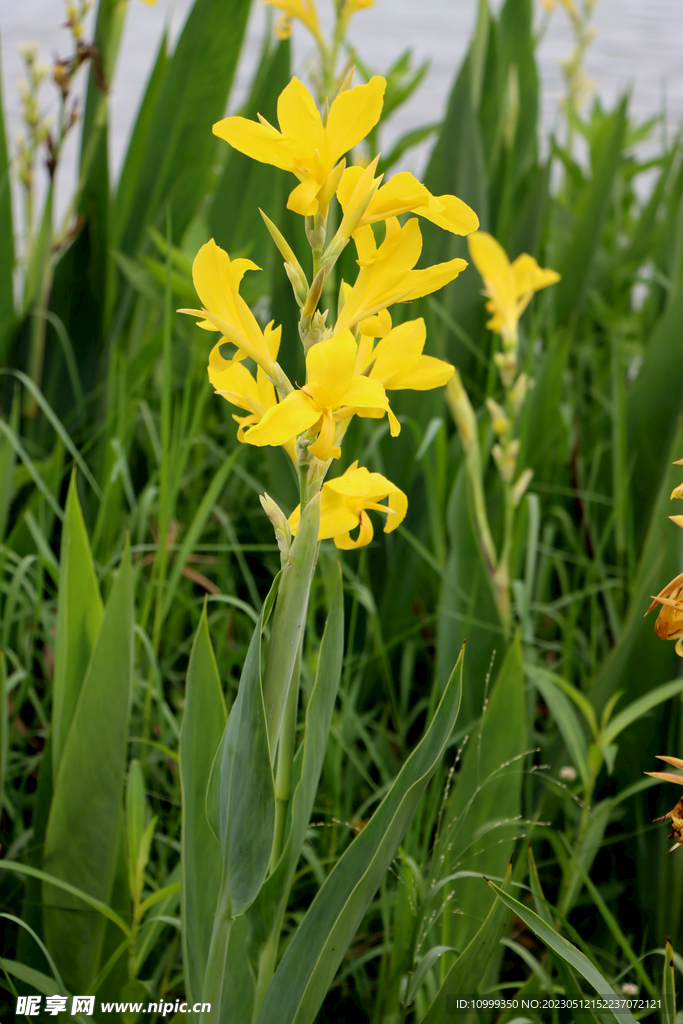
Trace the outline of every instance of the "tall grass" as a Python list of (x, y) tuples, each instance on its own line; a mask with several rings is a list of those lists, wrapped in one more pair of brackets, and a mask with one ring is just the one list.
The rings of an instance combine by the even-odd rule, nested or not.
[[(683, 310), (683, 170), (679, 138), (664, 142), (658, 157), (642, 162), (637, 145), (659, 128), (632, 122), (626, 96), (612, 109), (571, 110), (573, 131), (586, 142), (587, 160), (553, 138), (546, 158), (539, 148), (539, 88), (530, 0), (507, 0), (497, 18), (484, 3), (431, 152), (424, 181), (434, 194), (453, 193), (469, 203), (512, 257), (525, 250), (563, 274), (560, 284), (540, 295), (522, 323), (522, 363), (535, 382), (520, 423), (521, 463), (535, 470), (513, 552), (514, 640), (500, 624), (479, 551), (462, 448), (443, 395), (401, 395), (395, 405), (406, 437), (399, 450), (366, 422), (354, 421), (351, 448), (409, 494), (409, 517), (396, 533), (344, 558), (344, 662), (312, 814), (283, 918), (279, 960), (333, 867), (358, 839), (428, 726), (466, 638), (459, 720), (318, 1012), (318, 1021), (440, 1022), (448, 996), (469, 993), (540, 996), (634, 983), (642, 996), (660, 997), (666, 935), (676, 952), (683, 946), (683, 863), (666, 856), (666, 832), (650, 822), (674, 801), (641, 773), (680, 744), (682, 683), (672, 645), (657, 640), (643, 611), (679, 566), (679, 537), (667, 518), (673, 459), (682, 456), (683, 368), (677, 349)], [(13, 1020), (16, 993), (91, 990), (99, 999), (182, 999), (193, 968), (180, 918), (183, 799), (178, 761), (191, 648), (201, 622), (211, 637), (220, 677), (219, 698), (204, 708), (207, 737), (233, 702), (252, 633), (280, 560), (257, 495), (265, 489), (288, 513), (299, 500), (281, 452), (236, 444), (233, 423), (207, 387), (205, 336), (172, 312), (195, 301), (189, 268), (198, 246), (209, 238), (265, 267), (247, 300), (292, 331), (298, 314), (256, 209), (259, 203), (289, 238), (297, 227), (284, 209), (282, 173), (215, 149), (209, 126), (225, 111), (250, 2), (196, 0), (174, 52), (160, 49), (117, 183), (108, 181), (106, 99), (90, 66), (74, 233), (57, 248), (35, 245), (16, 304), (9, 155), (0, 129), (0, 353), (3, 365), (0, 428), (0, 678), (2, 685), (2, 892), (5, 1019)], [(456, 364), (479, 415), (480, 443), (487, 458), (494, 440), (484, 402), (498, 388), (479, 277), (472, 266), (456, 282), (410, 309), (428, 321), (428, 351)], [(302, 659), (302, 712), (312, 707), (324, 620), (335, 595), (336, 556), (323, 544)], [(289, 43), (266, 43), (244, 112), (274, 120), (276, 97), (291, 76)], [(66, 775), (64, 722), (71, 720), (86, 672), (98, 683), (92, 715), (78, 733), (92, 773)], [(117, 3), (100, 0), (95, 43), (113, 68)], [(462, 239), (426, 229), (424, 259), (431, 263), (466, 254)], [(488, 513), (497, 539), (502, 528), (500, 487), (492, 462), (485, 476)], [(116, 707), (112, 678), (131, 673), (132, 706)], [(68, 609), (89, 623), (84, 636), (68, 634)], [(91, 904), (56, 886), (54, 877), (90, 894)], [(44, 359), (35, 360), (36, 322), (44, 329)], [(249, 1019), (235, 987), (231, 1019)], [(130, 879), (131, 850), (142, 851), (141, 873)]]

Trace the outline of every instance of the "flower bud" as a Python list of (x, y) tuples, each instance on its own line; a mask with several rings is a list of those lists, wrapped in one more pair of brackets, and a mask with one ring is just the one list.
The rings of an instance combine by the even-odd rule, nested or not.
[(293, 290), (296, 301), (300, 308), (304, 306), (308, 292), (307, 282), (300, 272), (300, 268), (297, 268), (293, 263), (285, 262), (284, 268)]
[(467, 453), (477, 436), (476, 417), (468, 396), (462, 383), (458, 370), (456, 368), (446, 387), (447, 399), (460, 436), (464, 451)]
[(492, 449), (493, 458), (497, 465), (502, 479), (506, 483), (511, 483), (515, 471), (516, 461), (520, 444), (519, 439), (514, 439), (503, 448), (500, 444), (495, 444)]
[(517, 349), (508, 351), (494, 353), (494, 360), (499, 370), (504, 387), (508, 390), (512, 388), (517, 368)]
[(504, 409), (492, 398), (487, 398), (486, 402), (492, 421), (493, 428), (497, 436), (501, 438), (507, 434), (510, 427), (510, 422)]
[(287, 519), (282, 511), (274, 500), (265, 493), (259, 496), (260, 503), (274, 528), (276, 540), (280, 551), (281, 562), (283, 566), (288, 560), (292, 539), (291, 529)]
[(525, 373), (521, 372), (514, 383), (509, 396), (512, 409), (515, 418), (521, 409), (528, 393), (533, 387), (536, 382)]
[(533, 470), (528, 468), (524, 470), (515, 483), (512, 490), (512, 499), (513, 507), (517, 508), (533, 477)]

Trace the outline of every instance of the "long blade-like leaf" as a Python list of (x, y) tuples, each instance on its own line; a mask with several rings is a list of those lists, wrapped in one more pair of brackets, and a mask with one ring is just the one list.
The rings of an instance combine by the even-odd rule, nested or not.
[(255, 1024), (312, 1024), (339, 965), (407, 829), (426, 786), (440, 761), (458, 715), (461, 691), (463, 654), (461, 653), (431, 724), (424, 737), (405, 763), (393, 785), (368, 824), (347, 850), (325, 881), (283, 957), (258, 1013)]

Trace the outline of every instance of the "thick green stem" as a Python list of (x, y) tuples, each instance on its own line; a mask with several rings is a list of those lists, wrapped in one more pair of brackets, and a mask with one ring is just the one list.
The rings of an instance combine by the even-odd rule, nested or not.
[(276, 749), (286, 702), (303, 634), (311, 583), (317, 557), (320, 514), (320, 497), (317, 493), (302, 509), (298, 531), (290, 550), (288, 562), (283, 570), (273, 620), (269, 650), (263, 678), (263, 696), (271, 759)]
[(276, 801), (274, 835), (271, 859), (271, 871), (275, 869), (283, 850), (285, 834), (285, 826), (287, 813), (292, 794), (293, 763), (294, 759), (298, 705), (302, 647), (301, 643), (293, 673), (285, 706), (281, 732), (278, 745), (278, 755), (275, 788)]

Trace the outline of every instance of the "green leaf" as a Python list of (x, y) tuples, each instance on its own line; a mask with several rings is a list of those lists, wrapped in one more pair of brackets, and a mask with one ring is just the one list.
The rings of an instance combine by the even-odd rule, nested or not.
[(670, 941), (667, 937), (665, 948), (662, 988), (662, 1000), (664, 1004), (663, 1021), (667, 1024), (674, 1024), (676, 1017), (676, 997), (675, 986), (673, 949)]
[[(516, 819), (520, 812), (521, 789), (524, 765), (520, 757), (526, 750), (526, 714), (521, 643), (518, 634), (506, 655), (484, 710), (480, 728), (472, 735), (464, 752), (462, 766), (444, 814), (446, 825), (441, 833), (435, 858), (444, 857), (439, 874), (451, 874), (455, 867), (476, 871), (488, 877), (502, 877), (510, 860), (519, 826)], [(487, 914), (494, 899), (486, 891), (469, 883), (455, 882), (444, 891), (444, 897), (450, 890), (454, 893), (443, 921), (442, 942), (461, 950), (469, 943)]]
[(54, 675), (53, 686), (52, 741), (53, 773), (56, 774), (72, 723), (82, 685), (101, 625), (104, 613), (87, 534), (79, 502), (74, 471), (69, 486), (61, 544)]
[(125, 219), (117, 226), (120, 231), (118, 248), (130, 255), (137, 251), (144, 239), (147, 225), (155, 223), (168, 204), (174, 240), (180, 239), (204, 195), (215, 152), (215, 140), (211, 131), (212, 124), (223, 116), (241, 48), (252, 0), (226, 0), (219, 4), (212, 0), (195, 0), (173, 55), (166, 68), (153, 115), (149, 119), (144, 153), (140, 160)]
[(140, 762), (134, 758), (129, 767), (125, 802), (129, 884), (131, 896), (135, 896), (138, 889), (137, 866), (138, 856), (146, 826), (147, 809), (144, 786), (144, 779)]
[(578, 771), (585, 786), (589, 786), (588, 750), (585, 732), (570, 702), (560, 688), (550, 672), (531, 665), (527, 667), (528, 673), (545, 701), (564, 740), (567, 749)]
[(220, 846), (206, 819), (206, 794), (212, 766), (227, 720), (227, 715), (209, 632), (205, 607), (196, 633), (189, 660), (186, 685), (186, 700), (179, 745), (182, 798), (182, 886), (183, 954), (188, 1000), (195, 1001), (200, 998), (210, 942), (222, 864)]
[(604, 729), (602, 738), (604, 744), (611, 744), (624, 729), (634, 722), (641, 718), (650, 710), (660, 704), (683, 692), (683, 679), (677, 679), (657, 687), (630, 704), (618, 714), (614, 716)]
[(555, 298), (558, 320), (563, 324), (576, 317), (585, 297), (599, 245), (603, 224), (608, 211), (618, 169), (621, 163), (626, 125), (627, 101), (625, 97), (609, 118), (605, 127), (593, 177), (580, 199), (574, 222), (574, 229), (557, 268), (562, 276), (560, 282), (556, 285)]
[(206, 811), (209, 824), (220, 843), (222, 855), (222, 887), (229, 904), (231, 917), (239, 916), (252, 904), (265, 878), (271, 853), (275, 803), (273, 774), (271, 769), (266, 722), (260, 676), (260, 651), (264, 617), (263, 611), (255, 627), (241, 674), (238, 694), (229, 715), (213, 764), (206, 797)]
[[(499, 901), (494, 900), (482, 925), (450, 969), (428, 1011), (420, 1024), (442, 1024), (448, 1015), (448, 1002), (459, 995), (473, 993), (477, 988), (478, 981), (483, 977), (491, 959), (498, 950), (501, 937), (505, 932), (508, 916), (505, 906)], [(512, 868), (508, 866), (503, 884), (504, 889), (508, 891)], [(476, 886), (476, 891), (482, 891), (485, 883), (482, 878), (481, 884)]]
[(35, 878), (43, 882), (75, 897), (113, 923), (126, 935), (130, 936), (130, 930), (124, 920), (106, 904), (76, 886), (46, 872), (20, 863), (5, 859), (0, 859), (0, 869), (8, 870), (20, 875), (25, 875), (30, 878)]
[[(89, 663), (56, 775), (45, 843), (44, 864), (46, 872), (81, 888), (105, 904), (112, 897), (122, 822), (122, 803), (126, 758), (133, 655), (133, 593), (130, 551), (127, 545), (108, 601), (99, 634)], [(69, 899), (50, 885), (44, 885), (45, 925), (46, 940), (70, 989), (83, 992), (97, 972), (104, 938), (104, 921), (84, 911), (78, 899)]]
[[(540, 917), (523, 904), (516, 900), (489, 880), (489, 886), (500, 900), (520, 918), (542, 941), (588, 981), (600, 996), (608, 1000), (615, 1000), (616, 993), (609, 983), (583, 953), (570, 943)], [(636, 1024), (633, 1015), (627, 1009), (612, 1011), (616, 1019), (624, 1024)]]
[(290, 943), (269, 987), (256, 1019), (256, 1024), (270, 1024), (274, 1019), (280, 1024), (312, 1024), (339, 965), (406, 832), (428, 782), (440, 761), (457, 719), (461, 695), (463, 654), (461, 653), (433, 719), (424, 737), (405, 763), (389, 791), (367, 825), (353, 841), (326, 879)]
[[(263, 991), (269, 982), (275, 965), (282, 922), (293, 878), (309, 824), (327, 746), (331, 722), (342, 669), (344, 641), (343, 589), (341, 571), (338, 567), (328, 616), (320, 648), (315, 680), (307, 704), (304, 737), (295, 759), (293, 775), (296, 781), (290, 804), (289, 828), (280, 859), (264, 884), (248, 914), (251, 930), (249, 950), (252, 963), (259, 963), (259, 992)], [(240, 1008), (235, 1005), (235, 1021), (239, 1021)], [(270, 955), (262, 956), (262, 950), (267, 944)]]
[(55, 995), (59, 989), (60, 994), (67, 994), (65, 990), (60, 988), (54, 978), (25, 965), (17, 961), (0, 958), (0, 968), (27, 984), (43, 995)]

